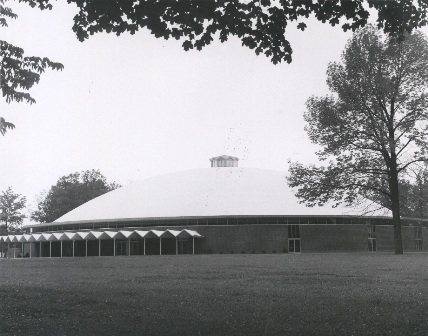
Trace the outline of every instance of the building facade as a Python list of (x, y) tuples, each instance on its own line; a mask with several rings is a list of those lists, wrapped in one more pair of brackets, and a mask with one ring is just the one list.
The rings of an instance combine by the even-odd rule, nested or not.
[[(2, 248), (21, 247), (21, 256), (72, 256), (174, 254), (286, 253), (349, 252), (394, 252), (392, 219), (387, 212), (370, 212), (367, 203), (356, 208), (342, 207), (306, 207), (297, 200), (287, 184), (286, 173), (270, 170), (237, 167), (238, 159), (230, 156), (220, 156), (210, 159), (211, 168), (190, 170), (151, 178), (110, 192), (84, 204), (51, 223), (27, 226), (25, 235), (0, 237)], [(424, 244), (427, 234), (424, 221), (417, 219), (403, 219), (403, 247), (406, 252), (428, 251), (428, 244)]]

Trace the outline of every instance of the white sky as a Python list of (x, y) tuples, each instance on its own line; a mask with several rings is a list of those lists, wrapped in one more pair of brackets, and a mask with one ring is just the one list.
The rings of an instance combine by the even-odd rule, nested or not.
[(58, 178), (73, 172), (98, 168), (108, 179), (122, 184), (169, 172), (209, 166), (209, 157), (226, 154), (240, 157), (240, 167), (266, 168), (280, 170), (288, 170), (287, 159), (308, 163), (316, 161), (315, 150), (305, 133), (303, 115), (308, 96), (328, 94), (325, 74), (328, 62), (338, 60), (347, 40), (352, 34), (312, 20), (304, 32), (290, 26), (287, 36), (294, 50), (292, 64), (273, 65), (266, 56), (258, 56), (234, 38), (223, 44), (217, 41), (200, 51), (183, 51), (180, 41), (157, 39), (144, 30), (132, 36), (127, 34), (120, 36), (99, 34), (82, 43), (78, 41), (71, 29), (76, 7), (55, 1), (53, 11), (41, 11), (22, 5), (8, 3), (20, 17), (16, 20), (9, 20), (9, 28), (1, 28), (1, 39), (22, 47), (27, 55), (44, 56), (64, 64), (65, 68), (62, 72), (48, 71), (30, 92), (38, 103), (34, 105), (19, 103), (6, 104), (4, 99), (0, 100), (0, 115), (15, 124), (17, 128), (0, 138), (0, 191), (12, 186), (13, 190), (26, 196), (30, 207), (35, 208), (36, 196), (57, 182)]

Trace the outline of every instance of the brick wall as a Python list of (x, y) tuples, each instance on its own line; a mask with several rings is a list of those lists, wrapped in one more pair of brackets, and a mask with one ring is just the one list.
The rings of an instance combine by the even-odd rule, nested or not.
[(376, 237), (377, 251), (382, 252), (393, 252), (394, 250), (394, 246), (393, 227), (391, 226), (376, 226)]
[(402, 232), (403, 250), (406, 252), (414, 252), (415, 250), (415, 239), (414, 241), (415, 233), (415, 228), (413, 227), (402, 227)]
[[(394, 252), (394, 245), (393, 226), (377, 226), (376, 230), (377, 250), (381, 252)], [(402, 232), (403, 252), (415, 252), (414, 227), (402, 227)], [(428, 251), (428, 233), (426, 229), (423, 229), (423, 237), (424, 241), (423, 246), (423, 251)]]
[(288, 247), (288, 242), (287, 225), (242, 225), (232, 226), (197, 226), (190, 228), (199, 232), (205, 238), (196, 240), (196, 245), (195, 253), (272, 253), (282, 253), (284, 249)]
[[(235, 225), (221, 226), (209, 225), (174, 227), (151, 227), (146, 229), (190, 229), (199, 232), (205, 238), (195, 240), (195, 254), (220, 253), (228, 254), (233, 253), (281, 253), (288, 248), (288, 229), (287, 225), (262, 224), (254, 225)], [(368, 237), (366, 224), (342, 225), (305, 225), (300, 225), (301, 247), (301, 252), (368, 252)], [(393, 231), (393, 226), (376, 226), (376, 232), (377, 252), (394, 252)], [(414, 227), (403, 227), (402, 231), (404, 252), (415, 252), (414, 239)], [(98, 255), (98, 241), (88, 241), (88, 255)], [(113, 254), (112, 243), (102, 241), (102, 255)], [(153, 249), (157, 254), (159, 242), (156, 238), (147, 242), (147, 254), (151, 252), (150, 245), (155, 245)], [(423, 229), (423, 236), (424, 240), (423, 251), (428, 251), (428, 229)], [(39, 256), (39, 243), (32, 244), (32, 257)], [(49, 256), (49, 243), (44, 243), (42, 249), (43, 256)], [(76, 240), (75, 253), (78, 257), (80, 250), (84, 252), (84, 247), (78, 248), (78, 244), (85, 244)], [(72, 255), (67, 250), (67, 244), (72, 242), (64, 241), (63, 255)], [(165, 249), (170, 242), (165, 238), (162, 243)], [(192, 250), (192, 246), (187, 244), (186, 249), (189, 254)], [(29, 244), (25, 244), (24, 252), (29, 252)], [(171, 247), (171, 251), (175, 253), (175, 245)], [(109, 251), (104, 250), (109, 247)]]
[[(275, 253), (282, 253), (286, 248), (288, 251), (288, 229), (287, 225), (230, 225), (228, 226), (200, 226), (182, 227), (188, 229), (195, 230), (205, 237), (204, 238), (195, 240), (195, 253), (199, 254), (214, 253), (216, 254), (221, 253), (227, 254), (234, 253)], [(301, 243), (301, 252), (342, 252), (367, 251), (367, 232), (365, 223), (360, 225), (300, 225)], [(176, 227), (171, 227), (171, 229), (179, 229)], [(169, 227), (162, 227), (161, 229), (166, 229)]]
[(428, 229), (426, 228), (425, 227), (422, 231), (423, 237), (423, 251), (428, 252)]
[(302, 252), (346, 252), (367, 251), (368, 249), (366, 225), (301, 225), (300, 227)]

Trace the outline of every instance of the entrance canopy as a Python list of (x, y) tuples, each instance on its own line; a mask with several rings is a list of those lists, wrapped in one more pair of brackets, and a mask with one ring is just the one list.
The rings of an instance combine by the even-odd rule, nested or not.
[(40, 234), (12, 235), (0, 236), (0, 242), (27, 242), (50, 241), (88, 240), (124, 239), (163, 238), (203, 238), (197, 231), (184, 229), (185, 230), (150, 230), (146, 231), (140, 230), (136, 230), (132, 231), (128, 230), (120, 230), (118, 231), (108, 230), (73, 232), (47, 233)]

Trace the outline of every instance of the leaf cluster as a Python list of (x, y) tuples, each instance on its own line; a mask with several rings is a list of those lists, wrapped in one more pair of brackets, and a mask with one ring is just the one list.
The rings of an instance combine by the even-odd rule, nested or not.
[[(2, 95), (8, 104), (13, 101), (20, 102), (26, 102), (32, 104), (36, 102), (28, 91), (35, 85), (39, 83), (41, 74), (47, 69), (58, 70), (63, 70), (63, 65), (52, 61), (45, 57), (26, 56), (23, 49), (0, 39), (0, 87)], [(5, 0), (0, 0), (0, 26), (4, 27), (8, 26), (7, 19), (16, 19), (17, 15), (13, 13), (11, 8), (4, 6)], [(32, 7), (37, 7), (41, 9), (51, 9), (52, 7), (48, 0), (20, 0), (20, 2), (24, 2), (28, 4)], [(0, 118), (0, 132), (3, 136), (8, 129), (15, 128), (13, 124)]]
[(3, 117), (0, 117), (0, 134), (3, 135), (6, 133), (7, 129), (13, 129), (15, 127), (14, 124), (11, 123), (6, 121)]
[(36, 102), (34, 98), (27, 92), (30, 88), (39, 83), (40, 78), (40, 74), (44, 73), (47, 68), (54, 70), (63, 70), (63, 64), (53, 62), (45, 57), (24, 56), (24, 50), (18, 47), (16, 47), (4, 41), (0, 41), (0, 57), (2, 58), (1, 77), (1, 88), (3, 97), (5, 98), (7, 103), (9, 103), (13, 101), (20, 102), (24, 101), (31, 104)]
[[(306, 166), (296, 162), (290, 162), (288, 182), (291, 188), (297, 188), (296, 192), (296, 196), (309, 207), (316, 206), (322, 206), (327, 203), (331, 203), (334, 208), (342, 203), (353, 205), (361, 203), (367, 203), (364, 205), (370, 205), (364, 200), (370, 200), (378, 204), (384, 204), (377, 202), (381, 196), (382, 200), (389, 199), (389, 195), (388, 185), (384, 179), (380, 179), (376, 174), (379, 169), (365, 165), (370, 159), (364, 162), (360, 162), (354, 161), (355, 164), (342, 164), (332, 161), (326, 166), (316, 166), (314, 165)], [(370, 207), (370, 211), (377, 210), (379, 207)]]
[(254, 50), (257, 54), (265, 54), (275, 64), (283, 61), (291, 63), (292, 48), (285, 36), (287, 26), (292, 22), (296, 22), (298, 29), (305, 30), (306, 20), (311, 14), (318, 20), (333, 26), (340, 25), (344, 31), (350, 30), (354, 31), (366, 25), (370, 13), (367, 7), (374, 8), (378, 13), (377, 25), (386, 32), (400, 36), (426, 24), (428, 5), (425, 1), (376, 1), (370, 0), (346, 1), (334, 0), (328, 1), (294, 0), (280, 0), (276, 1), (264, 0), (235, 1), (229, 0), (208, 1), (192, 0), (181, 1), (163, 0), (152, 1), (118, 0), (68, 0), (68, 2), (76, 4), (80, 12), (75, 16), (73, 29), (79, 40), (83, 41), (91, 35), (103, 31), (119, 35), (125, 32), (133, 34), (141, 28), (147, 28), (157, 37), (183, 39), (183, 49), (188, 50), (194, 48), (200, 50), (218, 37), (223, 43), (231, 36), (237, 36), (244, 46)]

